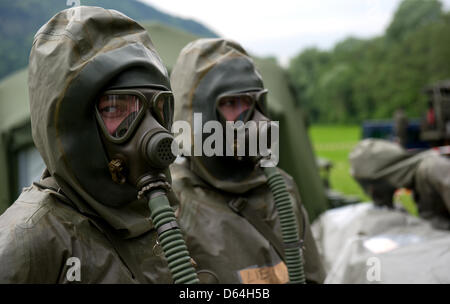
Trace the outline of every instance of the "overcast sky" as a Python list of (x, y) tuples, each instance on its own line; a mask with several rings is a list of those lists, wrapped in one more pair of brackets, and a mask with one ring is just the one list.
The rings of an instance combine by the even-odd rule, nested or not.
[[(337, 42), (351, 35), (356, 37), (367, 38), (381, 35), (388, 25), (394, 12), (401, 0), (258, 0), (228, 0), (224, 1), (202, 0), (139, 0), (171, 14), (199, 21), (210, 28), (223, 37), (231, 38), (241, 43), (247, 50), (256, 55), (263, 56), (275, 55), (283, 65), (287, 64), (288, 60), (306, 47), (316, 46), (322, 49), (329, 49)], [(448, 11), (450, 5), (450, 0), (441, 0)]]

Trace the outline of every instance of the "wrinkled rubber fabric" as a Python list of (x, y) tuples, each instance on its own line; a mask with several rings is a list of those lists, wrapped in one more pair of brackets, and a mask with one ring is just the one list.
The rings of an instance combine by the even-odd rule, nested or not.
[(145, 200), (129, 204), (137, 199), (137, 188), (127, 183), (120, 185), (114, 183), (108, 169), (108, 161), (99, 132), (94, 109), (96, 100), (104, 88), (122, 72), (135, 66), (146, 71), (147, 78), (136, 79), (135, 86), (143, 86), (151, 84), (162, 84), (166, 87), (170, 88), (167, 72), (153, 46), (147, 31), (133, 20), (118, 12), (97, 7), (82, 7), (62, 11), (56, 15), (37, 32), (30, 55), (29, 74), (30, 108), (33, 139), (49, 171), (67, 196), (84, 212), (100, 215), (113, 227), (130, 237), (136, 236), (151, 229), (151, 224), (148, 219), (149, 213)]
[(351, 171), (354, 178), (358, 180), (383, 180), (397, 188), (408, 188), (414, 190), (414, 198), (417, 204), (419, 215), (423, 218), (429, 220), (435, 228), (450, 230), (450, 159), (441, 156), (436, 152), (431, 150), (412, 155), (398, 145), (384, 140), (368, 139), (359, 143), (350, 154)]
[[(245, 199), (267, 224), (278, 238), (282, 240), (278, 215), (269, 187), (262, 185), (253, 188), (249, 191), (239, 194), (221, 191), (207, 184), (194, 173), (188, 158), (179, 158), (171, 167), (173, 182), (173, 189), (179, 200), (179, 207), (178, 220), (185, 234), (191, 255), (198, 265), (197, 269), (202, 273), (207, 273), (211, 283), (287, 283), (288, 275), (286, 266), (269, 242), (262, 234), (244, 218), (231, 209), (228, 204), (232, 199), (239, 198)], [(325, 277), (325, 273), (311, 231), (306, 211), (301, 205), (299, 196), (292, 178), (280, 170), (284, 177), (292, 200), (296, 217), (299, 224), (299, 236), (303, 235), (302, 225), (303, 221), (302, 213), (306, 214), (304, 251), (305, 271), (306, 277), (308, 282), (322, 283)]]
[(413, 155), (409, 153), (399, 145), (385, 140), (373, 139), (365, 139), (359, 143), (351, 152), (349, 156), (349, 160), (351, 165), (351, 174), (355, 179), (368, 180), (385, 180), (390, 184), (398, 188), (407, 187), (412, 187), (416, 170), (421, 161), (431, 155), (436, 155), (437, 153), (433, 151), (427, 151)]
[(450, 160), (446, 158), (436, 155), (436, 156), (425, 158), (418, 167), (415, 178), (415, 201), (416, 199), (419, 215), (423, 218), (429, 220), (435, 228), (450, 230)]
[[(147, 78), (141, 78), (135, 85), (161, 84), (170, 89), (167, 72), (154, 48), (146, 30), (134, 21), (119, 12), (96, 7), (78, 7), (59, 12), (37, 32), (30, 55), (29, 76), (30, 107), (33, 139), (49, 171), (42, 177), (53, 179), (56, 189), (27, 187), (14, 204), (0, 216), (0, 283), (68, 283), (67, 274), (71, 267), (70, 258), (77, 258), (81, 266), (81, 283), (172, 283), (165, 258), (152, 252), (156, 242), (156, 233), (149, 217), (150, 213), (145, 200), (136, 200), (137, 190), (129, 184), (118, 185), (113, 182), (107, 167), (108, 162), (98, 130), (94, 112), (95, 100), (107, 84), (123, 71), (132, 67), (138, 67), (146, 71)], [(115, 244), (98, 222), (105, 224), (117, 238)], [(131, 264), (135, 265), (143, 275), (132, 275)], [(123, 255), (119, 251), (131, 253), (132, 263)]]
[[(225, 92), (238, 92), (253, 89), (264, 89), (261, 76), (255, 67), (251, 58), (241, 46), (236, 42), (224, 39), (199, 39), (189, 44), (182, 49), (171, 74), (171, 84), (176, 102), (174, 120), (187, 121), (191, 127), (192, 134), (184, 134), (180, 136), (193, 136), (203, 131), (193, 121), (194, 113), (202, 113), (202, 125), (211, 120), (219, 120), (215, 110), (216, 97)], [(241, 167), (239, 171), (234, 169), (238, 164), (229, 157), (210, 157), (203, 156), (199, 157), (192, 157), (192, 168), (196, 174), (219, 190), (237, 193), (242, 193), (267, 182), (262, 170), (253, 170), (253, 163), (247, 176), (239, 176), (242, 171), (248, 172), (247, 167)], [(185, 153), (194, 151), (192, 147), (183, 147)]]
[(80, 265), (80, 283), (172, 283), (166, 260), (153, 250), (157, 239), (156, 232), (152, 231), (135, 238), (123, 240), (120, 245), (133, 253), (133, 257), (143, 276), (145, 281), (138, 281), (133, 275), (106, 235), (99, 229), (90, 216), (82, 214), (53, 195), (52, 191), (40, 189), (34, 186), (24, 189), (15, 203), (0, 216), (0, 260), (2, 267), (0, 274), (0, 283), (78, 283), (70, 280), (73, 266), (70, 257), (78, 258)]
[[(191, 157), (178, 159), (171, 167), (174, 193), (178, 196), (180, 205), (179, 222), (186, 236), (191, 255), (196, 261), (202, 277), (207, 277), (209, 282), (222, 283), (286, 283), (288, 279), (287, 267), (265, 237), (243, 217), (229, 207), (229, 202), (234, 199), (243, 198), (257, 212), (278, 238), (282, 240), (278, 217), (272, 194), (267, 184), (267, 180), (262, 170), (256, 169), (252, 163), (249, 172), (236, 161), (226, 162), (226, 157)], [(193, 137), (193, 133), (203, 131), (196, 129), (193, 120), (194, 113), (202, 112), (204, 122), (210, 120), (218, 120), (214, 105), (217, 97), (226, 92), (241, 92), (251, 90), (260, 90), (264, 88), (262, 78), (255, 67), (252, 59), (238, 43), (224, 39), (200, 39), (188, 44), (181, 52), (171, 73), (171, 83), (176, 101), (175, 110), (175, 120), (187, 121), (193, 130), (191, 134), (182, 134)], [(307, 221), (304, 253), (306, 277), (308, 281), (322, 283), (325, 276), (319, 256)], [(306, 211), (301, 205), (300, 198), (292, 178), (283, 173), (287, 182), (299, 228), (299, 236), (303, 235), (303, 213), (307, 219)], [(193, 151), (191, 146), (182, 148), (187, 152)], [(249, 173), (244, 176), (238, 176), (244, 171)]]
[(360, 284), (373, 283), (386, 283), (390, 284), (403, 283), (450, 283), (450, 274), (448, 267), (450, 260), (450, 232), (433, 229), (429, 222), (411, 215), (400, 209), (391, 209), (375, 206), (371, 203), (363, 203), (329, 210), (322, 215), (312, 224), (312, 230), (319, 250), (324, 260), (328, 274), (325, 283), (356, 283)]

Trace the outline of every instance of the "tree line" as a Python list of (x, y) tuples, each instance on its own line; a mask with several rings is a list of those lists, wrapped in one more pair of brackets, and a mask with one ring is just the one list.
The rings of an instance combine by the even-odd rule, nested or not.
[(326, 51), (314, 48), (304, 50), (290, 61), (288, 71), (298, 101), (307, 114), (309, 121), (319, 123), (359, 123), (366, 119), (390, 119), (398, 108), (402, 108), (409, 117), (422, 117), (427, 106), (427, 98), (423, 93), (424, 87), (437, 81), (450, 78), (450, 12), (444, 12), (440, 0), (403, 0), (397, 9), (390, 24), (382, 36), (369, 39), (348, 38), (336, 44), (332, 50)]

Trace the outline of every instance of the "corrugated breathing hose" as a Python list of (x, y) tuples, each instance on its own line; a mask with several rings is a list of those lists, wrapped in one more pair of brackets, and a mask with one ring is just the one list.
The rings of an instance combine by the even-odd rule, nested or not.
[(196, 272), (192, 264), (182, 233), (177, 224), (174, 212), (164, 192), (157, 190), (150, 193), (148, 203), (151, 213), (151, 217), (154, 225), (158, 233), (158, 238), (168, 263), (169, 268), (175, 284), (195, 284), (199, 282)]
[(285, 251), (286, 264), (288, 269), (290, 283), (305, 284), (305, 278), (303, 264), (302, 251), (297, 228), (297, 224), (289, 194), (287, 190), (285, 182), (282, 176), (278, 171), (276, 167), (264, 167), (263, 170), (268, 180), (269, 187), (273, 195), (276, 207), (278, 212)]

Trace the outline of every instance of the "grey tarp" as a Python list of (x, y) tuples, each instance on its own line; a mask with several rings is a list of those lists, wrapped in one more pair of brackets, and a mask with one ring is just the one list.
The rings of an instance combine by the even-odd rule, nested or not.
[(403, 211), (374, 206), (370, 203), (363, 203), (330, 210), (320, 216), (311, 226), (320, 251), (324, 259), (328, 274), (325, 283), (450, 283), (450, 232), (433, 229), (427, 221), (414, 217)]

